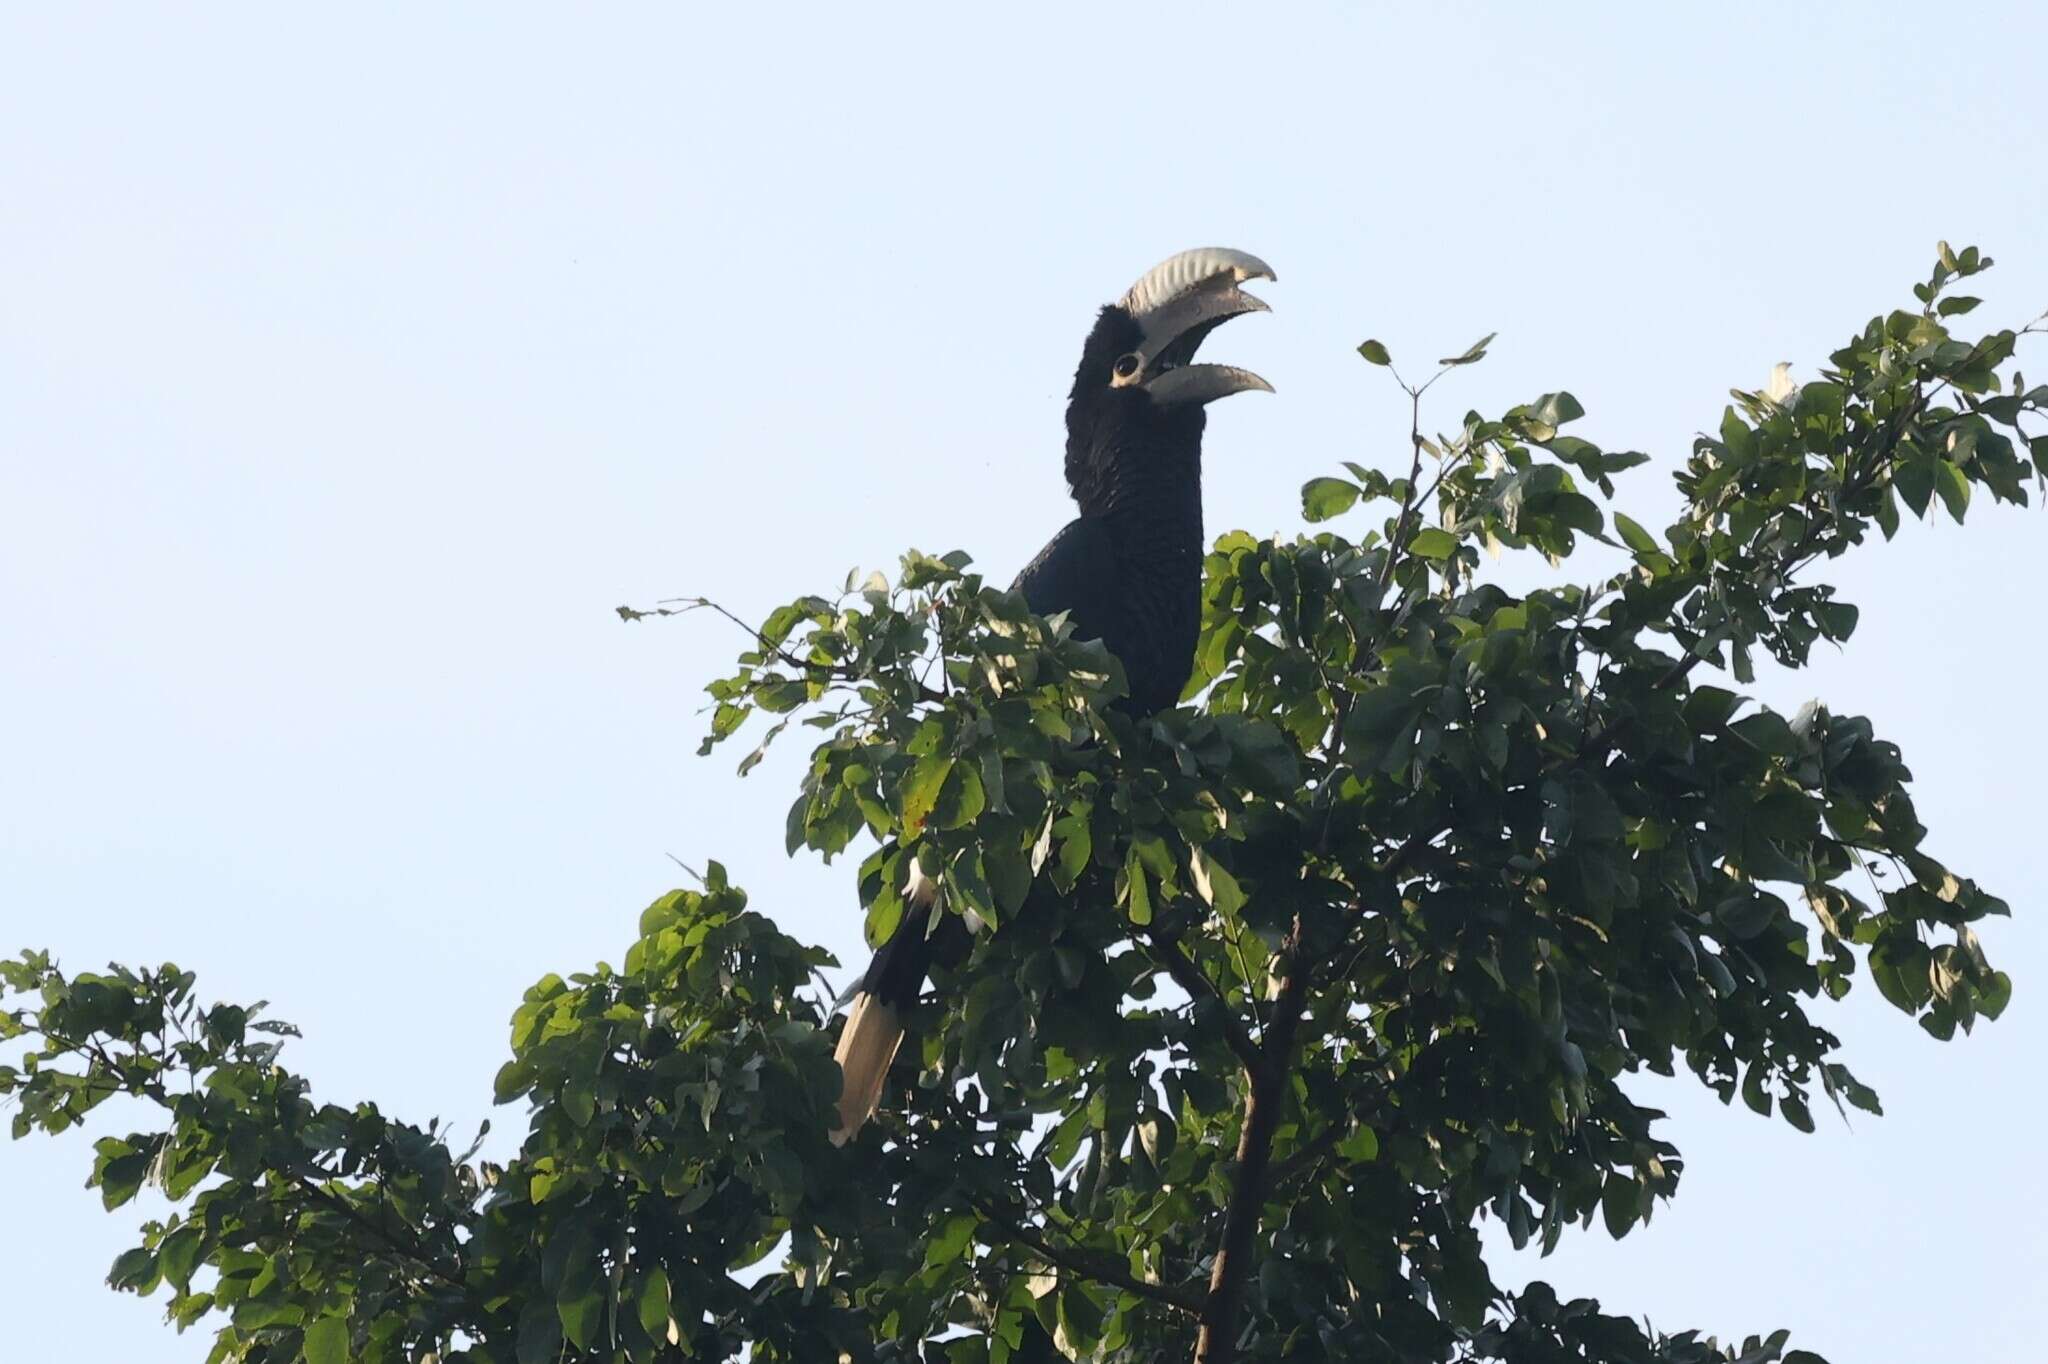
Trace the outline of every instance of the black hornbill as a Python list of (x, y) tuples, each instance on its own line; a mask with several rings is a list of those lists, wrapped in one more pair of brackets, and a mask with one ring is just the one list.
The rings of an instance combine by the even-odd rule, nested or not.
[[(1246, 390), (1272, 391), (1263, 379), (1241, 368), (1194, 362), (1194, 354), (1210, 331), (1229, 319), (1267, 306), (1237, 287), (1248, 278), (1275, 278), (1267, 264), (1241, 251), (1206, 247), (1177, 254), (1147, 272), (1116, 303), (1103, 308), (1084, 346), (1067, 405), (1066, 480), (1080, 511), (1017, 577), (1013, 587), (1041, 617), (1069, 611), (1076, 639), (1099, 638), (1124, 666), (1128, 688), (1124, 708), (1141, 716), (1175, 705), (1191, 673), (1199, 623), (1202, 554), (1201, 447), (1207, 402)], [(875, 954), (863, 978), (835, 1053), (844, 1075), (835, 1143), (848, 1140), (872, 1114), (940, 935), (927, 932), (926, 915), (907, 915), (894, 936)], [(930, 908), (937, 886), (914, 868), (905, 895), (912, 908)]]

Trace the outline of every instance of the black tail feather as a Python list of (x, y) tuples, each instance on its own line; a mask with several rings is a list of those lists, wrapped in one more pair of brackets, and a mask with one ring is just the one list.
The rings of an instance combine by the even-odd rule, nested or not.
[(911, 1013), (921, 995), (932, 964), (964, 960), (973, 938), (960, 916), (941, 912), (933, 924), (914, 911), (873, 957), (857, 991), (834, 1056), (844, 1072), (835, 1142), (849, 1141), (872, 1114)]

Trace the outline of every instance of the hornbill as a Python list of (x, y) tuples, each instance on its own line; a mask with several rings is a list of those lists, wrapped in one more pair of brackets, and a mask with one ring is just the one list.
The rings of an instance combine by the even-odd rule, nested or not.
[[(1267, 307), (1237, 286), (1251, 278), (1275, 278), (1267, 264), (1248, 254), (1219, 247), (1180, 252), (1147, 272), (1114, 304), (1103, 307), (1085, 343), (1066, 409), (1065, 477), (1080, 511), (1019, 574), (1012, 587), (1038, 616), (1068, 612), (1075, 638), (1100, 640), (1124, 667), (1129, 695), (1118, 704), (1137, 716), (1175, 705), (1191, 674), (1199, 624), (1203, 541), (1200, 472), (1206, 403), (1236, 392), (1272, 389), (1257, 375), (1232, 366), (1193, 362), (1206, 335), (1228, 319)], [(926, 914), (906, 914), (893, 937), (876, 952), (861, 982), (835, 1052), (844, 1077), (834, 1141), (844, 1144), (870, 1117), (941, 939), (958, 940), (965, 930), (951, 922), (927, 931), (937, 885), (913, 866), (905, 900)]]

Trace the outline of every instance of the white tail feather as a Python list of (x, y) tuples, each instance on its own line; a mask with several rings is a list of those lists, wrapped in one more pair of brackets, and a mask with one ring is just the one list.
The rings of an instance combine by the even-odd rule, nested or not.
[(876, 1110), (888, 1071), (904, 1034), (903, 1020), (895, 1009), (864, 992), (857, 995), (835, 1051), (835, 1060), (843, 1071), (843, 1088), (838, 1103), (838, 1126), (830, 1138), (836, 1146), (851, 1140)]

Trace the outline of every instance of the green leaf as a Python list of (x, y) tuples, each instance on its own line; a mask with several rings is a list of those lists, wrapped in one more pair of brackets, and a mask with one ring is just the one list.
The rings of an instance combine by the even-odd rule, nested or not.
[(1060, 839), (1059, 850), (1054, 865), (1065, 886), (1070, 886), (1086, 871), (1092, 856), (1092, 832), (1088, 816), (1083, 812), (1075, 812), (1056, 820), (1051, 827), (1051, 834)]
[(1307, 482), (1302, 489), (1303, 515), (1311, 523), (1329, 520), (1347, 511), (1355, 505), (1362, 491), (1357, 484), (1344, 479), (1332, 477), (1320, 477)]
[(1134, 846), (1128, 855), (1123, 876), (1127, 914), (1132, 923), (1139, 926), (1148, 925), (1152, 920), (1152, 907), (1146, 879), (1147, 873)]
[(1457, 537), (1447, 531), (1437, 528), (1425, 528), (1417, 533), (1409, 543), (1409, 550), (1420, 557), (1433, 560), (1444, 560), (1456, 551), (1459, 543)]
[(901, 790), (901, 814), (905, 836), (914, 837), (920, 833), (936, 806), (947, 777), (954, 766), (955, 758), (950, 752), (933, 752), (924, 755), (918, 759)]
[[(900, 892), (893, 884), (886, 885), (870, 905), (864, 923), (864, 937), (870, 948), (878, 950), (894, 936), (906, 912), (905, 903)], [(894, 867), (892, 863), (885, 875), (894, 875)]]
[(347, 1364), (351, 1357), (349, 1327), (345, 1316), (326, 1316), (317, 1320), (304, 1331), (303, 1356), (306, 1364)]
[(135, 1196), (148, 1174), (153, 1158), (152, 1151), (134, 1149), (127, 1141), (109, 1137), (98, 1140), (95, 1144), (97, 1156), (91, 1182), (100, 1187), (104, 1207), (109, 1211), (122, 1206)]
[(1959, 524), (1963, 522), (1970, 498), (1970, 485), (1961, 468), (1949, 460), (1943, 459), (1934, 462), (1934, 486), (1953, 519)]
[(1900, 523), (1897, 501), (1893, 487), (1886, 486), (1875, 514), (1875, 518), (1885, 539), (1889, 541), (1896, 536)]
[(516, 1364), (553, 1364), (562, 1344), (561, 1325), (553, 1306), (544, 1299), (536, 1298), (527, 1301), (520, 1311), (516, 1343)]
[(671, 1289), (665, 1271), (658, 1264), (643, 1272), (638, 1279), (633, 1296), (636, 1316), (644, 1332), (656, 1342), (665, 1340), (671, 1312)]
[(159, 1269), (165, 1279), (181, 1293), (189, 1292), (190, 1281), (199, 1264), (200, 1254), (206, 1241), (201, 1226), (188, 1223), (169, 1234), (159, 1248)]
[(578, 1127), (588, 1126), (595, 1113), (595, 1098), (593, 1086), (593, 1077), (588, 1074), (574, 1074), (564, 1084), (559, 1098), (563, 1109)]
[(1742, 1080), (1741, 1091), (1744, 1102), (1752, 1111), (1761, 1116), (1769, 1116), (1772, 1106), (1772, 1096), (1767, 1086), (1768, 1072), (1766, 1063), (1760, 1059), (1751, 1062)]
[(927, 1242), (923, 1265), (927, 1269), (954, 1262), (964, 1257), (978, 1224), (978, 1219), (969, 1214), (955, 1213), (946, 1220)]
[(1531, 415), (1541, 424), (1552, 428), (1561, 427), (1585, 415), (1585, 410), (1572, 393), (1564, 391), (1543, 394), (1531, 407)]
[(2009, 976), (2004, 971), (1994, 971), (1987, 982), (1978, 987), (1976, 999), (1979, 1014), (1986, 1019), (1996, 1020), (2010, 1002), (2013, 987)]
[(1488, 347), (1499, 333), (1489, 333), (1457, 356), (1438, 360), (1439, 364), (1446, 367), (1466, 365), (1475, 363), (1484, 357)]
[(943, 784), (936, 813), (940, 827), (947, 829), (958, 829), (972, 824), (986, 808), (986, 794), (977, 764), (955, 763)]
[(1724, 408), (1724, 414), (1720, 429), (1720, 435), (1729, 463), (1739, 468), (1748, 465), (1755, 459), (1757, 451), (1757, 439), (1755, 431), (1746, 424), (1732, 407)]
[(1198, 894), (1218, 912), (1226, 917), (1235, 916), (1245, 903), (1246, 897), (1235, 877), (1203, 849), (1198, 847), (1191, 850), (1190, 869)]
[(1336, 1152), (1347, 1161), (1358, 1162), (1369, 1162), (1377, 1158), (1380, 1147), (1377, 1133), (1373, 1128), (1360, 1124), (1351, 1131), (1336, 1147)]
[(1654, 537), (1635, 521), (1617, 510), (1613, 515), (1614, 526), (1626, 545), (1637, 554), (1645, 555), (1663, 552), (1663, 547)]
[(1759, 893), (1735, 898), (1722, 904), (1716, 911), (1716, 918), (1736, 940), (1745, 940), (1756, 936), (1780, 917), (1784, 906), (1771, 897)]
[(1744, 697), (1732, 691), (1711, 685), (1704, 685), (1694, 689), (1685, 700), (1682, 711), (1685, 722), (1697, 730), (1710, 731), (1719, 727), (1743, 704)]
[(1760, 711), (1728, 726), (1730, 732), (1755, 749), (1774, 756), (1787, 757), (1795, 755), (1801, 750), (1800, 741), (1783, 717), (1772, 711)]
[(597, 1340), (605, 1302), (602, 1281), (593, 1274), (567, 1277), (556, 1299), (556, 1305), (562, 1328), (569, 1341), (581, 1349), (588, 1348)]
[(1898, 463), (1893, 470), (1892, 485), (1916, 517), (1924, 519), (1933, 495), (1934, 473), (1930, 461), (1918, 459), (1906, 459)]
[(1560, 493), (1550, 503), (1550, 513), (1558, 522), (1573, 529), (1599, 536), (1604, 531), (1604, 517), (1598, 505), (1585, 496), (1574, 493)]
[(1698, 970), (1718, 997), (1727, 998), (1733, 996), (1738, 988), (1732, 973), (1717, 954), (1703, 951), (1697, 954)]
[(1632, 1177), (1616, 1172), (1608, 1174), (1603, 1188), (1601, 1201), (1604, 1223), (1611, 1237), (1617, 1240), (1622, 1239), (1633, 1226), (1639, 1216), (1640, 1202), (1639, 1187)]
[(1378, 340), (1368, 339), (1360, 344), (1357, 348), (1358, 353), (1371, 364), (1382, 366), (1391, 365), (1390, 355), (1387, 348)]
[(158, 1278), (157, 1257), (146, 1248), (134, 1247), (118, 1255), (106, 1278), (109, 1286), (118, 1290), (142, 1291)]

